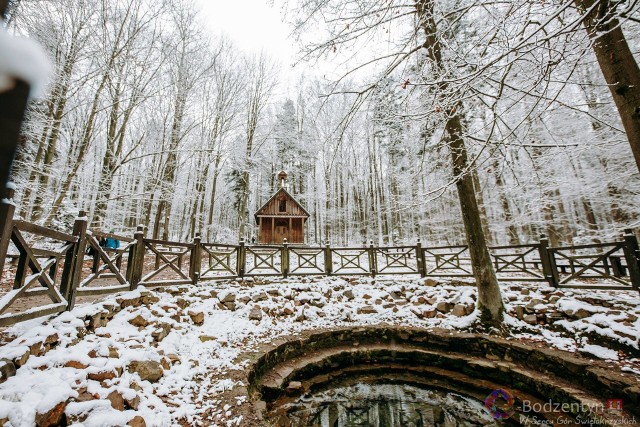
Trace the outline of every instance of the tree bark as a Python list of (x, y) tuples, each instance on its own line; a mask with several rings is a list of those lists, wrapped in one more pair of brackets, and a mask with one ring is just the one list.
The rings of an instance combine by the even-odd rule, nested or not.
[[(500, 290), (485, 237), (482, 228), (482, 222), (480, 212), (474, 190), (472, 177), (468, 170), (468, 154), (463, 138), (461, 105), (453, 105), (447, 112), (448, 116), (445, 127), (446, 135), (451, 155), (454, 176), (456, 180), (456, 184), (471, 261), (474, 276), (478, 292), (477, 307), (481, 314), (481, 320), (483, 324), (492, 325), (499, 325), (503, 318), (504, 307)], [(434, 0), (417, 0), (416, 7), (419, 19), (419, 24), (425, 34), (425, 40), (423, 46), (436, 71), (441, 73), (446, 69), (442, 56), (442, 48), (434, 15)], [(440, 93), (445, 94), (450, 90), (444, 78), (439, 85)]]
[(597, 0), (575, 0), (576, 7), (583, 13), (584, 19), (583, 23), (592, 42), (592, 46), (604, 77), (608, 85), (622, 122), (638, 168), (640, 171), (640, 68), (635, 60), (624, 35), (614, 8), (609, 1)]

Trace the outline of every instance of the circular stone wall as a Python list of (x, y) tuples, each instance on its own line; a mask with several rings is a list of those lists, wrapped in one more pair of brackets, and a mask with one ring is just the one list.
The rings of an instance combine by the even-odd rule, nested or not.
[[(636, 376), (623, 374), (603, 363), (591, 361), (567, 352), (529, 346), (518, 342), (481, 335), (412, 328), (373, 327), (335, 330), (314, 334), (282, 344), (260, 357), (249, 372), (249, 391), (272, 425), (293, 426), (314, 425), (296, 420), (312, 418), (313, 407), (325, 408), (322, 403), (323, 396), (336, 396), (332, 390), (340, 389), (343, 395), (364, 384), (376, 390), (385, 390), (392, 386), (408, 386), (438, 394), (444, 401), (456, 398), (467, 399), (471, 406), (496, 401), (495, 409), (484, 413), (504, 418), (499, 422), (515, 425), (549, 423), (557, 425), (588, 425), (588, 421), (598, 425), (637, 425), (634, 418), (640, 415), (638, 400), (640, 392)], [(622, 410), (611, 410), (606, 406), (611, 399), (624, 405)], [(512, 397), (511, 408), (498, 405), (505, 396)], [(505, 394), (499, 394), (486, 400), (495, 390), (504, 390)], [(482, 420), (467, 425), (486, 425)], [(415, 399), (414, 405), (426, 399)]]

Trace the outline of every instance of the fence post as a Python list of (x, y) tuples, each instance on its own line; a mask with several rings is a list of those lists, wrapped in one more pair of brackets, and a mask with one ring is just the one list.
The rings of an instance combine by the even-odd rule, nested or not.
[(72, 310), (75, 304), (76, 291), (81, 278), (86, 244), (86, 233), (88, 225), (88, 220), (86, 212), (81, 210), (75, 220), (72, 234), (78, 238), (72, 248), (66, 253), (64, 266), (61, 278), (60, 291), (67, 302), (67, 310)]
[(327, 240), (327, 242), (324, 249), (324, 259), (325, 271), (327, 275), (331, 275), (333, 272), (332, 258), (332, 254), (330, 246), (330, 244)]
[(246, 252), (245, 243), (244, 239), (240, 239), (237, 255), (237, 271), (238, 277), (244, 277), (245, 272)]
[(281, 259), (281, 264), (283, 276), (284, 277), (286, 278), (289, 274), (289, 250), (288, 243), (286, 238), (284, 238), (283, 241), (283, 245)]
[(638, 258), (640, 254), (639, 249), (638, 241), (631, 229), (624, 229), (624, 240), (625, 244), (624, 249), (624, 253), (629, 273), (630, 280), (632, 285), (635, 289), (640, 291), (640, 267)]
[(555, 260), (553, 254), (549, 250), (549, 242), (546, 236), (544, 234), (540, 236), (539, 251), (542, 266), (543, 274), (550, 286), (557, 287), (559, 281), (558, 276), (557, 269), (555, 265)]
[(416, 259), (418, 272), (422, 278), (426, 277), (426, 268), (422, 246), (420, 238), (417, 239), (416, 250)]
[(190, 277), (194, 286), (198, 282), (200, 277), (202, 256), (201, 238), (200, 233), (196, 233), (194, 238), (193, 245), (191, 252), (190, 261)]
[(144, 267), (144, 256), (145, 252), (144, 243), (144, 228), (142, 225), (138, 225), (134, 236), (135, 244), (130, 247), (129, 259), (127, 271), (127, 277), (130, 284), (130, 289), (133, 290), (137, 287), (141, 280)]
[(2, 197), (0, 201), (0, 279), (2, 276), (9, 244), (11, 240), (11, 236), (13, 227), (13, 218), (15, 207), (13, 200), (15, 189), (12, 183), (8, 183), (6, 187), (3, 191)]
[(372, 277), (375, 277), (377, 273), (377, 261), (376, 250), (374, 246), (373, 240), (371, 240), (370, 243), (368, 251), (369, 255), (369, 264), (371, 272)]

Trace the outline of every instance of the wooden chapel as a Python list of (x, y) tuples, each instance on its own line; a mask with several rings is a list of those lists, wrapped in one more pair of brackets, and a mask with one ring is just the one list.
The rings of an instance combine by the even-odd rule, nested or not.
[(282, 244), (285, 238), (288, 243), (299, 244), (305, 244), (305, 224), (310, 215), (307, 211), (293, 196), (287, 189), (287, 172), (281, 171), (278, 175), (278, 182), (280, 186), (278, 190), (255, 214), (255, 219), (258, 226), (258, 243), (263, 244)]

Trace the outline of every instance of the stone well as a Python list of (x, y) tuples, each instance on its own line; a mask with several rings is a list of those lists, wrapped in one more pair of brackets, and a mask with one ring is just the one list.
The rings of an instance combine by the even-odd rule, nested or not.
[[(520, 342), (475, 334), (413, 328), (371, 327), (367, 328), (341, 329), (312, 334), (280, 344), (260, 357), (249, 372), (249, 391), (263, 417), (271, 425), (282, 426), (325, 425), (309, 423), (299, 416), (299, 409), (315, 396), (332, 396), (331, 390), (339, 389), (341, 393), (358, 384), (376, 385), (389, 384), (430, 391), (435, 396), (453, 396), (457, 399), (469, 399), (469, 405), (482, 408), (484, 421), (470, 422), (471, 425), (498, 425), (491, 418), (505, 416), (499, 424), (516, 425), (640, 425), (639, 384), (635, 375), (623, 373), (604, 362), (595, 362), (572, 353), (527, 345)], [(485, 399), (496, 390), (505, 390), (513, 399), (509, 408), (496, 412), (483, 409)], [(340, 426), (337, 413), (325, 417), (330, 425)], [(430, 425), (466, 425), (464, 420), (457, 424), (432, 421)], [(622, 410), (608, 408), (618, 402), (623, 404)]]

